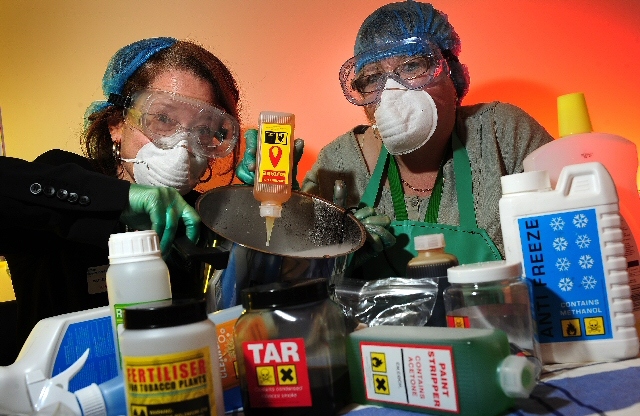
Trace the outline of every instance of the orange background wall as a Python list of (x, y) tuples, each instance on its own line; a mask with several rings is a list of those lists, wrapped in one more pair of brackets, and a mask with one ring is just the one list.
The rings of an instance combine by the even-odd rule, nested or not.
[[(337, 76), (340, 65), (353, 54), (353, 41), (362, 19), (387, 1), (379, 0), (99, 0), (87, 1), (9, 0), (0, 2), (0, 99), (8, 154), (30, 160), (45, 150), (55, 147), (80, 152), (78, 141), (84, 110), (91, 101), (101, 98), (100, 81), (109, 58), (119, 47), (144, 37), (169, 36), (197, 41), (223, 59), (233, 71), (242, 89), (245, 127), (255, 127), (260, 110), (288, 111), (297, 114), (297, 136), (305, 139), (306, 146), (300, 172), (308, 170), (322, 146), (365, 119), (361, 109), (348, 103), (342, 95)], [(636, 100), (640, 95), (640, 0), (434, 0), (432, 4), (447, 14), (462, 39), (461, 61), (469, 67), (472, 85), (464, 104), (500, 100), (517, 104), (539, 120), (553, 136), (557, 136), (556, 96), (573, 92), (585, 92), (594, 130), (620, 135), (640, 143), (640, 116)]]

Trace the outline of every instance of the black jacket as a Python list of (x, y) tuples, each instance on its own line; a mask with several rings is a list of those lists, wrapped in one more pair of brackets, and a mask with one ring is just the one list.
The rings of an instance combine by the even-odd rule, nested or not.
[[(118, 219), (127, 205), (130, 183), (94, 171), (89, 160), (79, 155), (59, 150), (51, 150), (40, 156), (33, 162), (0, 156), (0, 255), (4, 255), (8, 262), (18, 308), (17, 345), (18, 351), (36, 323), (46, 317), (108, 305), (105, 276), (108, 265), (108, 239), (111, 234), (126, 231)], [(202, 296), (202, 283), (201, 264), (186, 261), (172, 251), (167, 261), (170, 272), (174, 297), (187, 297)], [(192, 192), (184, 197), (193, 206), (200, 193)], [(179, 229), (177, 235), (184, 233), (184, 229)]]

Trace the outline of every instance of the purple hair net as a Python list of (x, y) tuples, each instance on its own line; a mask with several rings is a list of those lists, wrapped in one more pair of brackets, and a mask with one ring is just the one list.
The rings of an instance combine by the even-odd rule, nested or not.
[[(381, 7), (368, 16), (361, 26), (356, 37), (354, 54), (357, 55), (385, 44), (415, 37), (424, 39), (439, 47), (449, 66), (451, 76), (457, 92), (458, 100), (462, 99), (468, 90), (469, 84), (469, 75), (466, 67), (457, 60), (461, 49), (460, 39), (453, 27), (448, 21), (447, 16), (434, 8), (431, 4), (408, 0), (404, 2), (391, 3)], [(378, 60), (395, 55), (412, 53), (403, 49), (386, 51), (385, 55), (378, 56), (373, 60)]]
[[(125, 84), (135, 71), (151, 58), (155, 54), (175, 44), (178, 40), (168, 37), (158, 37), (141, 40), (128, 45), (118, 50), (109, 62), (102, 80), (102, 89), (105, 97), (108, 99), (111, 94), (121, 94)], [(85, 113), (85, 127), (87, 126), (88, 118), (91, 114), (102, 110), (112, 104), (106, 101), (94, 101), (87, 109)]]

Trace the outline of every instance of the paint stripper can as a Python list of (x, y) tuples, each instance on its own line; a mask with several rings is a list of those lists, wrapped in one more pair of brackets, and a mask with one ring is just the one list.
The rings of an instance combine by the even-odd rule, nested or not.
[(216, 328), (215, 324), (209, 320), (206, 311), (206, 302), (202, 300), (174, 299), (131, 306), (124, 309), (124, 330), (120, 338), (127, 403), (128, 415), (178, 414), (186, 414), (195, 416), (224, 415), (224, 407), (219, 369), (219, 358)]

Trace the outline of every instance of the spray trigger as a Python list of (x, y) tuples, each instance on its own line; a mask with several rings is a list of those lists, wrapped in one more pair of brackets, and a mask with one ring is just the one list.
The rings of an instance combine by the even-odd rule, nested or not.
[(90, 349), (87, 349), (80, 358), (65, 370), (49, 380), (45, 378), (41, 369), (25, 374), (27, 386), (34, 411), (32, 414), (47, 415), (66, 415), (73, 416), (82, 414), (81, 410), (74, 393), (68, 391), (69, 382), (83, 367), (89, 355)]

